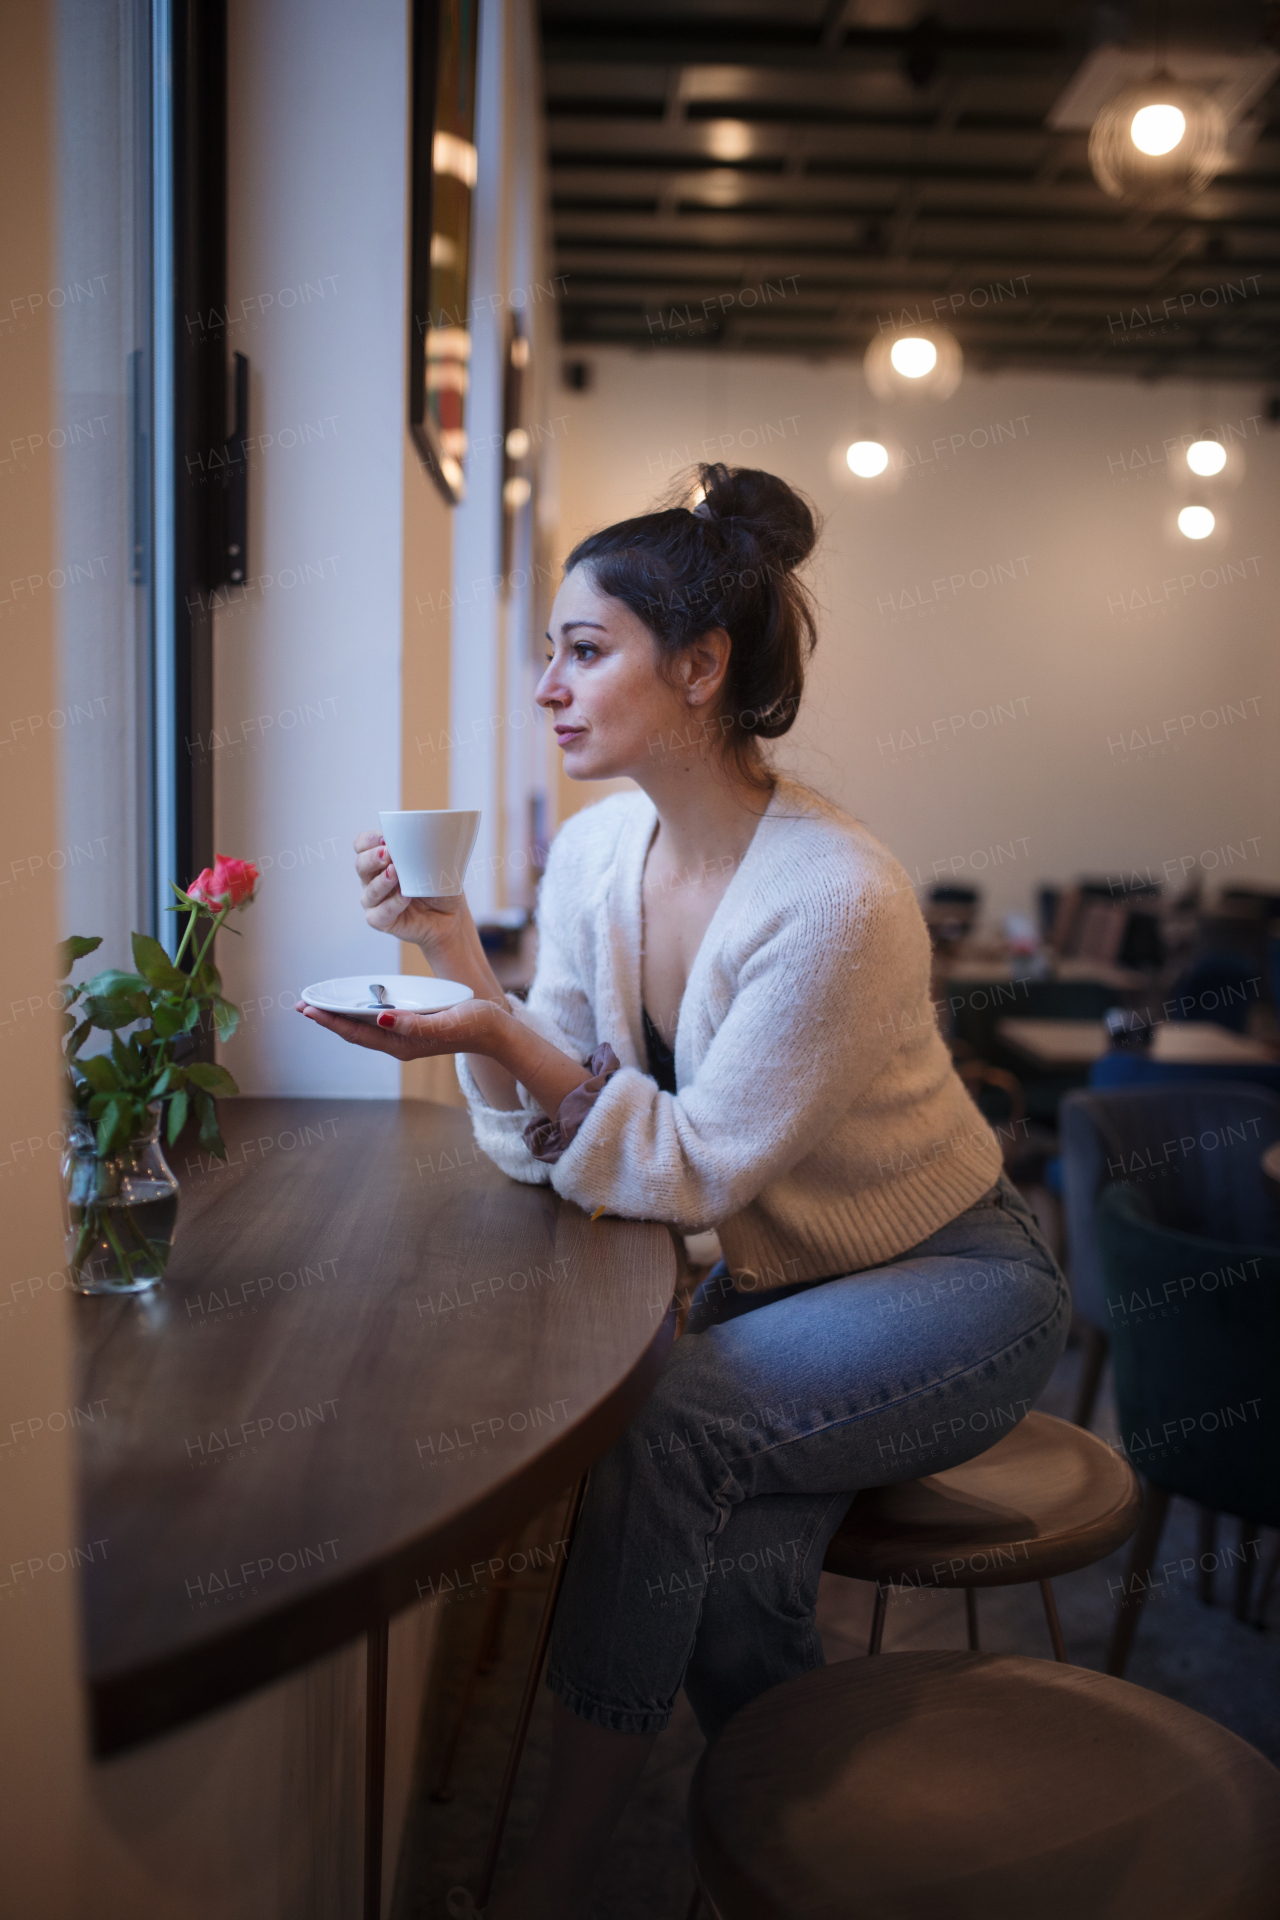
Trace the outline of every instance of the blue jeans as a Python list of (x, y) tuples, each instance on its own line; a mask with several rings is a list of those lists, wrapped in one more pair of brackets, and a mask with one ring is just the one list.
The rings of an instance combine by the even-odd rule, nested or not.
[(985, 1197), (931, 1237), (886, 1266), (752, 1295), (737, 1292), (721, 1266), (701, 1285), (650, 1401), (616, 1444), (594, 1467), (558, 1608), (547, 1683), (573, 1713), (605, 1729), (644, 1735), (665, 1728), (682, 1684), (708, 1738), (759, 1692), (824, 1663), (814, 1615), (823, 1554), (857, 1490), (939, 1471), (979, 1454), (1010, 1431), (1041, 1394), (1065, 1345), (1070, 1316), (1067, 1287), (1025, 1203), (1004, 1175)]

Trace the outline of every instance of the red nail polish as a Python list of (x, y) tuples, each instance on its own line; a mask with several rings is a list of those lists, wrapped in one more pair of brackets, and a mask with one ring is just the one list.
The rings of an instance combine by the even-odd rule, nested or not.
[(394, 1014), (390, 1012), (383, 1012), (378, 1015), (377, 1024), (381, 1029), (394, 1028)]

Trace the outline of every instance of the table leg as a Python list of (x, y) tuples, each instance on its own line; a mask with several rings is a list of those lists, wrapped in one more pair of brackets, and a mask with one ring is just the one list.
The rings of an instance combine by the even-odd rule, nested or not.
[(587, 1479), (585, 1474), (572, 1489), (566, 1513), (564, 1554), (553, 1571), (503, 1776), (476, 1903), (481, 1911), (488, 1905), (510, 1803), (551, 1635), (556, 1606), (586, 1493)]
[(388, 1621), (384, 1618), (368, 1628), (366, 1639), (366, 1720), (363, 1920), (380, 1920), (384, 1815), (388, 1663)]

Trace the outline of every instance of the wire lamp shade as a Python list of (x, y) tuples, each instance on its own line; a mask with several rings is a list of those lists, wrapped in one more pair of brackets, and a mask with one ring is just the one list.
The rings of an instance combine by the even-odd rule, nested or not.
[[(1091, 130), (1088, 151), (1090, 166), (1099, 184), (1111, 196), (1142, 207), (1175, 206), (1200, 193), (1221, 167), (1226, 155), (1226, 121), (1217, 101), (1194, 86), (1158, 77), (1142, 85), (1124, 90), (1100, 110)], [(1173, 109), (1173, 113), (1158, 113), (1151, 109)], [(1176, 117), (1184, 122), (1179, 134)]]

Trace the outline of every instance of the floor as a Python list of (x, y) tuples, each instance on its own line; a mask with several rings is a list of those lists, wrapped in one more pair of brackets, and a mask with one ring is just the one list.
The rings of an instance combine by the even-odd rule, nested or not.
[[(435, 1680), (426, 1707), (418, 1780), (395, 1889), (394, 1920), (470, 1920), (494, 1800), (542, 1601), (535, 1588), (512, 1595), (501, 1660), (479, 1684), (464, 1728), (446, 1804), (429, 1798), (486, 1607), (484, 1597), (457, 1600), (446, 1607)], [(1125, 1677), (1214, 1717), (1280, 1764), (1280, 1592), (1272, 1596), (1268, 1632), (1236, 1621), (1230, 1609), (1230, 1573), (1218, 1575), (1215, 1606), (1202, 1605), (1194, 1581), (1179, 1569), (1151, 1594)], [(689, 1782), (704, 1744), (683, 1695), (615, 1838), (595, 1899), (599, 1920), (683, 1920), (694, 1888), (684, 1821)], [(1068, 1654), (1077, 1664), (1102, 1670), (1125, 1554), (1054, 1583)], [(979, 1598), (981, 1642), (985, 1651), (1049, 1656), (1047, 1633), (1037, 1589), (1016, 1587), (986, 1591)], [(885, 1649), (966, 1646), (962, 1596), (958, 1594), (924, 1594), (891, 1601)], [(829, 1662), (864, 1656), (872, 1609), (872, 1590), (863, 1584), (823, 1575), (818, 1619)], [(541, 1689), (502, 1854), (504, 1868), (518, 1859), (535, 1818), (546, 1754), (550, 1696)], [(1194, 1562), (1198, 1549), (1196, 1508), (1175, 1500), (1161, 1549), (1161, 1564)], [(1039, 1404), (1043, 1410), (1070, 1417), (1080, 1354), (1069, 1349)], [(1118, 1440), (1108, 1382), (1104, 1381), (1094, 1430)], [(1263, 1534), (1261, 1560), (1274, 1550), (1275, 1534)], [(529, 1538), (555, 1538), (534, 1522)]]

